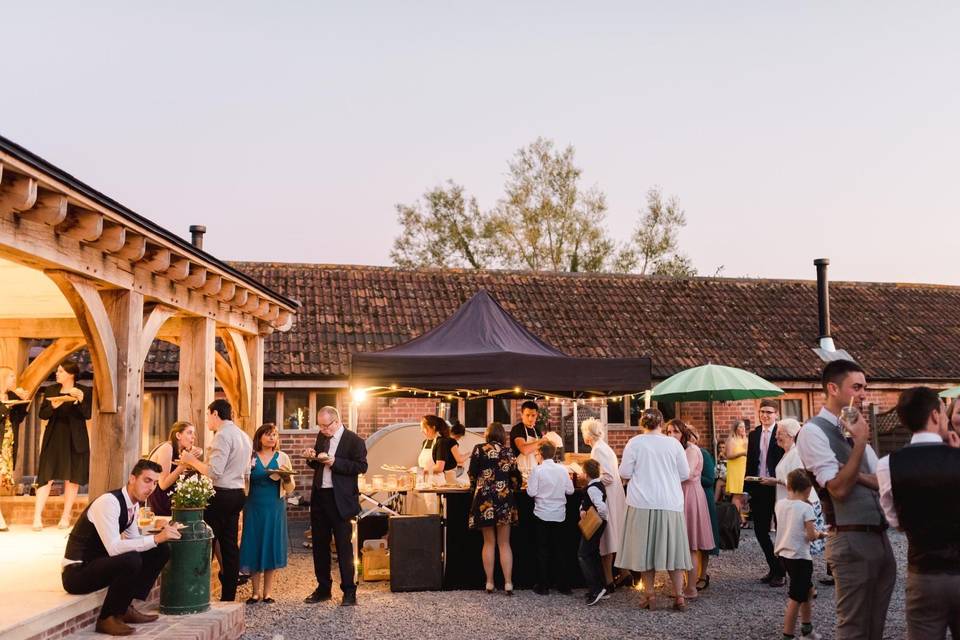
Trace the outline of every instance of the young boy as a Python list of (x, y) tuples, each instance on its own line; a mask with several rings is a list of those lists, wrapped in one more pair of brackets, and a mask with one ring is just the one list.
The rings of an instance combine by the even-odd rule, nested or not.
[(583, 462), (583, 469), (588, 482), (580, 507), (581, 515), (593, 506), (603, 522), (590, 538), (583, 537), (578, 550), (578, 558), (588, 589), (586, 600), (588, 606), (595, 604), (601, 600), (606, 593), (605, 583), (599, 550), (600, 541), (606, 527), (608, 518), (605, 488), (600, 480), (601, 467), (598, 461), (591, 459)]
[(527, 494), (534, 498), (534, 515), (535, 519), (538, 568), (537, 575), (538, 584), (534, 588), (534, 592), (541, 596), (549, 594), (551, 566), (554, 570), (553, 584), (561, 594), (571, 594), (568, 579), (567, 555), (564, 551), (562, 543), (564, 536), (563, 525), (566, 515), (566, 497), (574, 492), (573, 483), (567, 470), (553, 460), (556, 451), (554, 445), (545, 441), (540, 443), (539, 450), (544, 462), (532, 468), (527, 483)]
[(827, 535), (814, 529), (815, 513), (808, 501), (812, 486), (805, 470), (796, 469), (787, 476), (788, 497), (777, 502), (775, 508), (777, 531), (775, 554), (780, 556), (789, 577), (789, 597), (784, 616), (783, 639), (790, 640), (796, 638), (795, 631), (798, 612), (801, 620), (800, 638), (804, 640), (818, 640), (822, 637), (813, 630), (811, 601), (813, 564), (810, 552), (810, 543)]

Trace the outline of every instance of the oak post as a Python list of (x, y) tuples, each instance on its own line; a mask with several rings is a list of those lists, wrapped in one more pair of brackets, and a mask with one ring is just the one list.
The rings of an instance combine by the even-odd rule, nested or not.
[(195, 426), (201, 441), (200, 446), (210, 447), (213, 435), (206, 427), (207, 406), (214, 400), (215, 378), (215, 335), (216, 324), (213, 319), (205, 317), (183, 317), (180, 322), (181, 331), (179, 343), (179, 367), (178, 420), (191, 422)]

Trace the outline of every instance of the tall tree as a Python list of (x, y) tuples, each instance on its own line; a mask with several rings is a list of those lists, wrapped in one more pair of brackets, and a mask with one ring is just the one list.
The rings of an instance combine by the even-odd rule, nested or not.
[(562, 150), (556, 150), (552, 141), (540, 138), (518, 150), (510, 163), (504, 196), (491, 216), (488, 227), (490, 236), (494, 239), (498, 261), (505, 267), (535, 270), (558, 271), (603, 271), (615, 249), (603, 225), (607, 207), (605, 195), (596, 188), (584, 189), (579, 186), (582, 172), (574, 163), (574, 147), (568, 146)]
[(396, 208), (402, 233), (396, 238), (390, 255), (396, 265), (403, 268), (424, 267), (462, 267), (479, 269), (490, 266), (491, 250), (486, 216), (481, 214), (475, 198), (465, 196), (463, 187), (450, 180), (445, 184), (426, 191), (421, 200), (411, 205), (397, 204)]
[(644, 275), (661, 275), (677, 277), (696, 276), (696, 270), (687, 256), (679, 252), (678, 233), (686, 224), (685, 213), (674, 195), (665, 201), (660, 187), (653, 187), (648, 191), (646, 208), (640, 211), (640, 220), (630, 242), (615, 259), (614, 269), (623, 272), (634, 272)]

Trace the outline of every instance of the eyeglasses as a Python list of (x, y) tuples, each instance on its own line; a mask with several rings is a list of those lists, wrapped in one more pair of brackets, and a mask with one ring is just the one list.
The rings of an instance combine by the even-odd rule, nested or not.
[(760, 410), (760, 414), (772, 415), (776, 414), (776, 411), (772, 409), (767, 409), (765, 410)]
[(318, 422), (318, 427), (321, 429), (326, 429), (335, 423), (337, 421), (331, 421), (331, 422), (324, 424)]

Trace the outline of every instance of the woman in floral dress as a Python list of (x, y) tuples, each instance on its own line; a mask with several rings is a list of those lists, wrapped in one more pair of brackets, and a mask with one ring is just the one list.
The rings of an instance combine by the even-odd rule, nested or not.
[(507, 444), (507, 435), (501, 423), (493, 422), (487, 427), (484, 443), (476, 446), (472, 452), (468, 473), (475, 491), (468, 522), (470, 529), (480, 529), (484, 538), (482, 558), (486, 579), (486, 591), (492, 594), (494, 587), (493, 577), (494, 571), (495, 547), (499, 549), (500, 563), (505, 582), (504, 587), (506, 593), (512, 596), (512, 551), (510, 545), (510, 527), (519, 520), (514, 494), (520, 487), (521, 479), (513, 452)]

